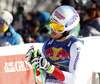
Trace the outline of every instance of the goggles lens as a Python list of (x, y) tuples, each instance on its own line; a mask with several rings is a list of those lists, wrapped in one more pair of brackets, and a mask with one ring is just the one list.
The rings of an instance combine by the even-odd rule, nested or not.
[(50, 19), (50, 26), (57, 32), (63, 32), (64, 30), (64, 26), (59, 24), (54, 21), (55, 20)]
[(2, 20), (1, 21), (0, 19), (0, 23), (3, 24), (6, 22)]

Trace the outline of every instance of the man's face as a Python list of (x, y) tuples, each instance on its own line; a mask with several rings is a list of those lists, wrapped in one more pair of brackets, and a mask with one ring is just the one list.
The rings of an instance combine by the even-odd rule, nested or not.
[(51, 38), (56, 39), (60, 38), (62, 35), (62, 33), (55, 32), (51, 27)]
[[(4, 30), (8, 25), (7, 24), (3, 19), (0, 18), (0, 31)], [(4, 24), (3, 22), (4, 21)]]

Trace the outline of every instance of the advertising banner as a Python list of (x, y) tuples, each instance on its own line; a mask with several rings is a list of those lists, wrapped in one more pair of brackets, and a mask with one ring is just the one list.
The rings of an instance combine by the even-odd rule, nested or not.
[[(34, 43), (36, 44), (28, 44), (13, 46), (0, 47), (0, 84), (35, 84), (34, 77), (33, 69), (29, 62), (27, 62), (26, 57), (25, 59), (26, 55), (26, 54), (31, 45), (32, 45), (36, 48), (34, 49), (40, 49), (41, 51), (42, 45), (43, 44)], [(40, 84), (42, 83), (38, 80), (37, 79), (38, 84)]]

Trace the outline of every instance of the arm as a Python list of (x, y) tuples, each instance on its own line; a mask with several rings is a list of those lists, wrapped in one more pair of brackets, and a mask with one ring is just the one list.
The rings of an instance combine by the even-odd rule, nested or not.
[(16, 33), (16, 37), (14, 37), (15, 39), (15, 44), (13, 45), (24, 44), (24, 42), (22, 36), (20, 34)]

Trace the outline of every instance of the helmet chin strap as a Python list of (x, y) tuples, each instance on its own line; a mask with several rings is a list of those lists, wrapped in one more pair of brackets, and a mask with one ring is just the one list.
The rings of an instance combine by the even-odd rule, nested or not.
[[(66, 32), (68, 31), (66, 31), (62, 34), (63, 35), (55, 40), (59, 40), (63, 38), (64, 37), (68, 36), (70, 34)], [(53, 38), (50, 38), (51, 41)]]
[(67, 36), (73, 32), (74, 30), (74, 29), (70, 32), (65, 31), (60, 38), (57, 38), (57, 40), (63, 39), (62, 38)]
[(57, 38), (57, 40), (59, 40), (63, 38), (64, 37), (68, 36), (69, 34), (66, 30), (62, 35), (61, 37)]

